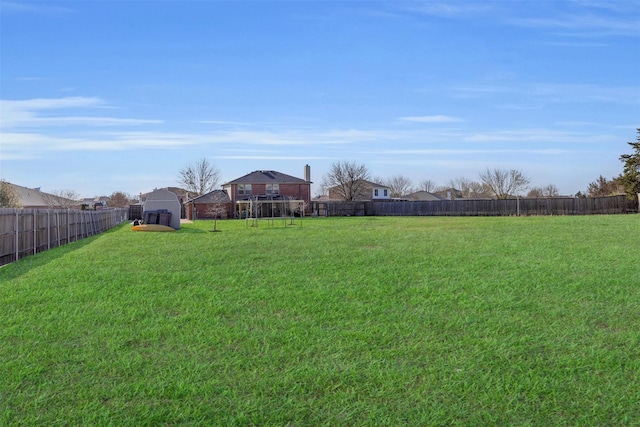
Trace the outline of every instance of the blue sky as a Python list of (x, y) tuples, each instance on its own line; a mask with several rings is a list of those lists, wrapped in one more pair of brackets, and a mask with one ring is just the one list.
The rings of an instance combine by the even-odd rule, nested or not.
[(401, 173), (416, 184), (427, 179), (443, 185), (460, 177), (475, 180), (485, 168), (518, 169), (531, 178), (531, 186), (556, 185), (562, 194), (576, 194), (601, 175), (610, 178), (623, 172), (619, 156), (631, 150), (626, 142), (635, 140), (640, 121), (640, 0), (435, 1), (47, 1), (0, 1), (0, 177), (10, 182), (47, 191), (71, 189), (88, 198), (121, 190), (133, 195), (176, 184), (179, 170), (205, 156), (221, 170), (223, 183), (255, 170), (271, 169), (303, 178), (303, 165), (311, 164), (312, 180), (318, 184), (333, 162), (347, 160), (365, 164), (373, 176), (385, 178)]

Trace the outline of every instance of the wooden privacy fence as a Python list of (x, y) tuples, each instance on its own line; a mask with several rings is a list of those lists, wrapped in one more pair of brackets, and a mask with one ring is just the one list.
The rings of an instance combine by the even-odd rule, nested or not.
[(601, 214), (624, 214), (630, 212), (637, 212), (639, 204), (623, 195), (617, 196), (590, 198), (544, 198), (530, 199), (526, 198), (516, 199), (465, 199), (434, 201), (381, 201), (365, 202), (365, 215), (372, 216), (506, 216), (529, 215), (578, 215)]
[(312, 215), (319, 216), (361, 216), (365, 215), (365, 202), (330, 201), (311, 201), (311, 209)]
[(638, 212), (638, 201), (629, 199), (623, 195), (616, 196), (589, 198), (540, 198), (532, 199), (528, 198), (512, 199), (467, 199), (428, 201), (399, 201), (395, 200), (356, 202), (328, 201), (312, 201), (311, 205), (313, 214), (318, 216), (470, 216), (565, 215), (618, 214)]
[(1, 208), (0, 213), (0, 266), (4, 265), (34, 254), (104, 232), (119, 224), (127, 219), (128, 209), (117, 209), (92, 211), (70, 210), (30, 209), (17, 209)]

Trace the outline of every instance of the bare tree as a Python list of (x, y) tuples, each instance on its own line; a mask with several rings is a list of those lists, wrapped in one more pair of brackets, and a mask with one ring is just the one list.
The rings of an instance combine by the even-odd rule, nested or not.
[(559, 191), (555, 185), (551, 184), (543, 187), (535, 187), (530, 190), (527, 194), (527, 198), (550, 198), (559, 196)]
[(308, 205), (306, 201), (297, 199), (294, 197), (290, 197), (288, 200), (285, 215), (288, 215), (290, 218), (290, 225), (294, 225), (294, 220), (296, 216), (300, 217), (304, 217), (305, 213), (308, 209)]
[(108, 207), (123, 208), (128, 207), (131, 203), (131, 198), (128, 194), (121, 191), (116, 191), (109, 196)]
[(490, 197), (491, 195), (486, 186), (482, 183), (477, 181), (473, 181), (467, 178), (462, 177), (458, 177), (450, 181), (449, 184), (450, 188), (454, 189), (459, 191), (460, 196), (464, 198), (471, 198)]
[(620, 194), (624, 194), (624, 187), (620, 185), (619, 180), (616, 178), (609, 180), (604, 177), (605, 176), (600, 175), (596, 181), (589, 183), (587, 189), (587, 193), (588, 197), (595, 197), (616, 195)]
[(468, 198), (488, 198), (492, 196), (489, 190), (485, 185), (480, 182), (476, 181), (472, 181), (469, 186), (468, 191)]
[(438, 186), (436, 182), (428, 179), (425, 180), (421, 181), (418, 187), (419, 192), (420, 191), (424, 191), (432, 193), (436, 191), (438, 191)]
[(346, 161), (334, 162), (329, 171), (324, 177), (322, 185), (328, 189), (332, 189), (339, 198), (346, 201), (351, 201), (363, 199), (366, 195), (366, 183), (369, 179), (369, 173), (366, 166)]
[(412, 192), (412, 181), (408, 178), (402, 175), (394, 175), (385, 182), (386, 186), (391, 187), (390, 196), (396, 198), (404, 196)]
[(18, 193), (14, 187), (10, 184), (4, 180), (0, 180), (0, 207), (9, 208), (16, 208), (20, 207), (20, 199)]
[(194, 163), (183, 168), (179, 173), (179, 182), (187, 190), (194, 193), (198, 196), (211, 192), (217, 185), (220, 179), (220, 170), (215, 167), (215, 165), (203, 157), (203, 158)]
[(222, 219), (226, 219), (227, 215), (227, 203), (215, 202), (207, 209), (206, 214), (212, 217), (214, 221), (214, 225), (213, 232), (217, 232), (217, 220), (218, 218)]
[(79, 195), (76, 191), (67, 189), (61, 190), (55, 190), (50, 193), (42, 193), (42, 198), (49, 208), (56, 209), (70, 209), (78, 204)]
[(387, 180), (384, 178), (380, 176), (369, 177), (369, 181), (379, 185), (386, 186)]
[(531, 181), (522, 173), (514, 169), (509, 170), (501, 169), (494, 169), (488, 168), (479, 175), (480, 180), (495, 197), (499, 199), (504, 199), (515, 196), (521, 191), (525, 190)]
[(459, 197), (468, 198), (469, 196), (469, 191), (472, 181), (467, 178), (463, 177), (458, 177), (449, 181), (449, 189), (454, 189), (460, 191)]

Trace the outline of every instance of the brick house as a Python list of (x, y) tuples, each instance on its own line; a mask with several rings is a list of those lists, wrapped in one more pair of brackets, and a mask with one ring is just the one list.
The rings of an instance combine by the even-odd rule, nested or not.
[(215, 190), (213, 191), (189, 200), (185, 204), (186, 218), (191, 220), (198, 219), (213, 219), (214, 215), (221, 219), (234, 218), (234, 206), (226, 191), (222, 190)]
[(254, 200), (265, 203), (269, 201), (280, 201), (290, 199), (304, 201), (307, 207), (310, 205), (311, 195), (310, 166), (306, 165), (304, 171), (305, 179), (298, 178), (277, 171), (269, 170), (254, 171), (241, 177), (223, 184), (223, 189), (228, 195), (235, 209), (237, 213), (239, 202)]

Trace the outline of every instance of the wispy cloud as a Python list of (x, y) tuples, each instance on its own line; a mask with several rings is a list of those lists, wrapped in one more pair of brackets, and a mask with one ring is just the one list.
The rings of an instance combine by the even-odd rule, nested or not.
[(509, 20), (513, 25), (534, 28), (550, 30), (564, 35), (573, 36), (586, 36), (590, 37), (615, 35), (636, 36), (640, 36), (640, 20), (637, 15), (615, 16), (604, 16), (586, 12), (575, 14), (564, 14), (560, 16), (550, 17), (539, 17), (513, 18)]
[(410, 11), (422, 14), (443, 17), (464, 17), (481, 13), (486, 13), (494, 8), (492, 2), (462, 2), (440, 1), (430, 1), (426, 2), (422, 1), (418, 2), (415, 1), (402, 3), (402, 7)]
[[(81, 125), (88, 126), (115, 126), (122, 125), (126, 126), (148, 124), (158, 124), (163, 122), (159, 120), (153, 120), (81, 115), (55, 115), (61, 111), (74, 110), (91, 111), (96, 108), (104, 108), (108, 105), (101, 99), (93, 97), (67, 97), (63, 98), (41, 98), (25, 100), (0, 100), (0, 126), (4, 129), (13, 129), (37, 127)], [(43, 112), (48, 112), (47, 116), (43, 116)]]
[[(354, 153), (377, 162), (381, 154), (392, 157), (423, 156), (443, 156), (505, 154), (523, 155), (530, 154), (562, 155), (572, 148), (563, 146), (588, 143), (603, 144), (614, 142), (615, 138), (609, 135), (570, 130), (565, 127), (560, 129), (532, 128), (469, 130), (464, 124), (448, 126), (399, 126), (395, 123), (375, 128), (347, 128), (341, 129), (301, 127), (285, 127), (281, 124), (269, 125), (244, 124), (233, 121), (233, 128), (202, 126), (201, 131), (188, 132), (153, 130), (132, 130), (129, 126), (155, 124), (163, 121), (103, 117), (67, 115), (56, 117), (56, 113), (66, 113), (68, 109), (90, 110), (109, 106), (99, 98), (72, 97), (57, 99), (40, 99), (2, 102), (2, 143), (0, 150), (3, 159), (45, 158), (53, 153), (133, 151), (138, 150), (178, 150), (193, 147), (202, 147), (216, 152), (218, 158), (228, 160), (327, 160)], [(462, 122), (460, 118), (444, 115), (402, 116), (401, 121), (430, 124)], [(71, 133), (60, 131), (54, 125), (77, 125)], [(88, 124), (106, 128), (87, 127)], [(50, 126), (43, 130), (38, 126)]]
[(483, 143), (511, 143), (516, 144), (535, 143), (574, 144), (596, 143), (615, 142), (615, 137), (605, 134), (597, 134), (582, 132), (560, 131), (548, 129), (523, 128), (525, 129), (515, 129), (509, 130), (471, 133), (462, 137), (462, 140), (466, 142)]
[(465, 19), (482, 16), (485, 20), (492, 20), (506, 25), (536, 29), (569, 36), (595, 37), (616, 35), (631, 36), (640, 36), (640, 1), (609, 1), (575, 0), (566, 2), (553, 1), (537, 2), (531, 5), (518, 2), (434, 1), (422, 2), (407, 2), (399, 3), (401, 8), (410, 12), (430, 16)]
[(313, 160), (326, 160), (331, 159), (331, 157), (317, 156), (298, 156), (274, 155), (270, 156), (262, 155), (225, 155), (221, 156), (216, 156), (216, 158), (221, 159), (249, 160), (306, 160), (304, 161)]
[(402, 155), (413, 156), (417, 155), (424, 156), (455, 156), (468, 155), (497, 154), (530, 154), (553, 155), (563, 155), (570, 152), (570, 150), (562, 149), (494, 149), (490, 148), (482, 149), (473, 149), (459, 148), (457, 149), (410, 149), (386, 150), (376, 151), (375, 154), (394, 155)]
[(46, 2), (32, 2), (28, 3), (24, 2), (8, 1), (2, 1), (0, 9), (0, 14), (17, 13), (38, 13), (36, 14), (69, 13), (74, 11), (68, 7), (64, 7), (57, 5), (53, 5)]
[(610, 87), (586, 84), (575, 84), (571, 83), (563, 84), (515, 82), (507, 82), (499, 84), (494, 83), (457, 86), (449, 88), (455, 97), (466, 99), (469, 98), (490, 97), (509, 95), (515, 95), (519, 99), (523, 101), (520, 105), (524, 108), (539, 108), (545, 103), (600, 103), (604, 102), (626, 104), (637, 104), (638, 100), (628, 94), (640, 93), (640, 87)]
[(459, 122), (462, 120), (455, 117), (443, 115), (432, 115), (430, 116), (411, 116), (401, 117), (400, 120), (404, 121), (420, 123), (444, 123)]
[(35, 110), (58, 109), (78, 107), (87, 107), (99, 105), (103, 105), (104, 101), (99, 98), (93, 97), (66, 97), (62, 98), (39, 98), (23, 100), (1, 100), (0, 105), (2, 108), (18, 110)]

